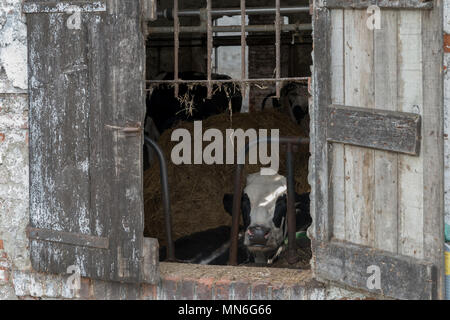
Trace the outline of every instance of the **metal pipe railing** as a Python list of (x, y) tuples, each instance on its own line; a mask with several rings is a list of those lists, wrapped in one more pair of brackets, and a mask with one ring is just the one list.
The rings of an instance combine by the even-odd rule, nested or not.
[[(179, 80), (179, 42), (180, 26), (178, 13), (179, 5), (178, 0), (174, 0), (174, 26), (173, 30), (174, 38), (174, 80), (177, 81)], [(175, 97), (178, 97), (179, 93), (179, 84), (175, 83), (174, 93)]]
[[(212, 9), (211, 12), (212, 16), (235, 16), (242, 15), (242, 12), (240, 8), (227, 8), (223, 9)], [(246, 8), (244, 12), (245, 15), (268, 15), (276, 13), (276, 8), (267, 8), (260, 7), (256, 8)], [(310, 8), (307, 6), (294, 6), (292, 7), (286, 7), (280, 8), (281, 15), (282, 14), (309, 13)], [(179, 11), (178, 16), (181, 17), (199, 17), (202, 13), (200, 12), (204, 9), (193, 9), (191, 10), (185, 10)], [(158, 17), (168, 19), (173, 19), (173, 13), (171, 9), (166, 9), (158, 12)]]
[[(296, 230), (295, 203), (294, 170), (292, 154), (293, 150), (291, 146), (295, 145), (310, 144), (310, 138), (294, 137), (279, 137), (278, 139), (270, 138), (262, 139), (258, 139), (247, 144), (245, 150), (245, 155), (247, 154), (251, 147), (261, 142), (265, 142), (269, 143), (274, 142), (287, 145), (287, 151), (288, 155), (287, 160), (288, 175), (287, 180), (287, 212), (288, 234), (288, 263), (293, 264), (297, 261), (295, 244)], [(236, 167), (234, 179), (234, 192), (232, 212), (232, 222), (229, 258), (229, 265), (236, 266), (237, 262), (238, 245), (239, 225), (242, 195), (242, 188), (244, 164), (238, 164)]]
[[(312, 31), (312, 25), (308, 23), (304, 24), (284, 24), (280, 26), (281, 32)], [(245, 25), (245, 32), (259, 32), (263, 33), (274, 32), (276, 31), (276, 25)], [(242, 27), (239, 25), (235, 25), (231, 26), (212, 26), (212, 32), (234, 33), (238, 32), (242, 32)], [(207, 33), (207, 27), (202, 25), (198, 26), (182, 26), (178, 29), (180, 33)], [(174, 33), (174, 27), (149, 27), (147, 31), (149, 35), (162, 34), (170, 34)]]
[(176, 261), (175, 254), (174, 244), (172, 236), (172, 229), (171, 214), (169, 189), (168, 174), (167, 166), (164, 155), (162, 150), (157, 143), (148, 137), (144, 136), (144, 140), (147, 145), (155, 150), (156, 153), (159, 160), (160, 168), (160, 172), (162, 193), (162, 197), (164, 209), (165, 221), (166, 236), (167, 244), (167, 253), (168, 261), (174, 262)]
[[(281, 1), (279, 0), (275, 0), (276, 8), (275, 31), (276, 40), (275, 44), (276, 58), (276, 66), (275, 70), (276, 76), (275, 74), (276, 79), (280, 79), (281, 77)], [(280, 82), (276, 82), (276, 98), (280, 99), (281, 91), (281, 84)]]

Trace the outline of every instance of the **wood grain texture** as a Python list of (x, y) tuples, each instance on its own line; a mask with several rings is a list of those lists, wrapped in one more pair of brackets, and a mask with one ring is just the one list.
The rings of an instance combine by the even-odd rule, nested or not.
[[(346, 145), (339, 151), (340, 144), (329, 141), (332, 148), (326, 148), (319, 142), (320, 149), (313, 147), (314, 165), (321, 163), (322, 167), (314, 169), (312, 182), (316, 184), (313, 190), (328, 202), (318, 204), (314, 200), (316, 241), (313, 241), (314, 263), (314, 273), (320, 280), (329, 280), (365, 290), (369, 275), (366, 268), (370, 265), (381, 266), (382, 280), (382, 289), (378, 294), (401, 299), (430, 299), (442, 297), (442, 221), (443, 217), (442, 158), (442, 79), (439, 71), (442, 65), (442, 42), (439, 9), (441, 2), (437, 1), (433, 10), (382, 10), (382, 29), (370, 32), (365, 25), (367, 18), (365, 10), (330, 10), (331, 15), (326, 14), (328, 8), (320, 6), (315, 7), (315, 19), (329, 19), (329, 23), (316, 20), (314, 32), (324, 39), (323, 32), (329, 32), (332, 38), (321, 46), (314, 48), (315, 69), (314, 80), (331, 78), (331, 84), (315, 83), (315, 98), (322, 102), (331, 100), (333, 104), (341, 104), (344, 108), (359, 107), (358, 111), (373, 114), (386, 113), (383, 121), (395, 122), (391, 116), (405, 116), (411, 120), (415, 131), (415, 140), (420, 142), (420, 148), (408, 155), (395, 152), (374, 150)], [(314, 134), (323, 124), (323, 117), (313, 117)], [(328, 162), (328, 177), (323, 176), (323, 164), (316, 159)], [(328, 191), (316, 187), (325, 181), (330, 185)], [(362, 135), (373, 130), (373, 126), (365, 124)], [(345, 168), (345, 177), (341, 179), (338, 167)], [(330, 67), (317, 66), (317, 60), (322, 63), (330, 62)], [(339, 48), (343, 48), (345, 62), (341, 62)], [(317, 112), (322, 106), (315, 102), (313, 111)], [(333, 49), (329, 58), (324, 50), (328, 48)], [(344, 35), (338, 34), (342, 24), (344, 25)], [(333, 134), (327, 126), (327, 136)], [(345, 70), (344, 76), (339, 75), (340, 70)], [(340, 164), (338, 157), (343, 157), (344, 161)], [(331, 229), (332, 237), (326, 237)], [(320, 242), (316, 240), (325, 235)], [(344, 204), (338, 202), (344, 198)]]
[[(346, 240), (358, 244), (373, 245), (374, 237), (373, 227), (374, 223), (374, 185), (375, 181), (374, 172), (374, 151), (368, 149), (346, 145), (345, 150), (345, 194), (346, 216)], [(344, 24), (345, 40), (344, 44), (345, 60), (345, 105), (366, 108), (374, 108), (375, 103), (374, 94), (374, 84), (373, 31), (366, 27), (367, 13), (363, 10), (344, 10)]]
[(384, 150), (413, 155), (419, 155), (420, 151), (421, 129), (421, 117), (416, 114), (364, 108), (332, 105), (329, 109), (329, 116), (327, 136), (328, 141), (337, 142), (369, 148)]
[[(421, 11), (401, 11), (399, 14), (398, 37), (398, 97), (399, 111), (417, 113), (423, 115), (423, 95), (422, 46), (422, 42)], [(424, 188), (423, 181), (423, 154), (419, 157), (412, 157), (404, 155), (399, 155), (398, 173), (399, 181), (399, 253), (418, 258), (423, 258), (423, 192)]]
[(311, 171), (310, 182), (312, 190), (311, 212), (313, 219), (313, 224), (311, 228), (313, 231), (312, 237), (318, 240), (325, 241), (329, 240), (332, 234), (332, 217), (333, 197), (329, 190), (329, 173), (331, 168), (332, 162), (328, 157), (332, 156), (326, 138), (327, 119), (328, 115), (327, 111), (331, 101), (331, 79), (330, 75), (331, 55), (330, 46), (331, 48), (331, 15), (329, 10), (324, 8), (317, 8), (314, 12), (313, 18), (314, 30), (314, 50), (313, 54), (314, 64), (313, 85), (314, 103), (311, 109), (311, 117), (312, 121), (311, 132), (312, 141), (311, 142)]
[[(436, 298), (436, 283), (437, 271), (435, 266), (431, 263), (427, 261), (397, 255), (369, 247), (342, 242), (335, 241), (331, 243), (318, 243), (314, 244), (316, 251), (316, 274), (320, 279), (323, 275), (327, 280), (357, 288), (387, 297), (410, 300), (430, 300)], [(380, 281), (381, 289), (368, 289), (368, 278), (375, 273), (367, 271), (369, 266), (375, 266), (380, 268)]]
[(67, 14), (55, 13), (27, 14), (29, 55), (30, 113), (30, 227), (109, 239), (109, 250), (90, 248), (75, 243), (67, 244), (31, 239), (30, 251), (33, 268), (38, 271), (61, 274), (65, 274), (69, 265), (75, 265), (80, 268), (82, 276), (98, 279), (137, 282), (142, 280), (143, 212), (142, 189), (142, 137), (138, 135), (126, 135), (110, 127), (124, 127), (141, 123), (144, 117), (145, 104), (143, 91), (145, 46), (141, 32), (139, 2), (123, 1), (111, 1), (110, 13), (82, 13), (81, 30), (71, 30), (66, 27)]
[(424, 10), (433, 8), (433, 1), (409, 0), (351, 0), (324, 0), (324, 6), (328, 8), (337, 9), (365, 9), (370, 6), (375, 5), (380, 8), (399, 9), (419, 9)]
[[(344, 63), (344, 10), (331, 10), (331, 52), (333, 53), (331, 56), (331, 99), (333, 104), (339, 105), (343, 105), (345, 101), (344, 90), (345, 81), (344, 72), (345, 74)], [(332, 184), (331, 189), (333, 200), (333, 238), (345, 240), (345, 175), (344, 152), (344, 145), (339, 143), (332, 143), (332, 167), (330, 173), (330, 179)]]
[[(375, 248), (380, 249), (394, 253), (397, 253), (398, 232), (398, 188), (398, 154), (391, 152), (375, 151), (375, 195), (374, 199), (375, 211)], [(374, 29), (374, 36), (375, 94), (375, 108), (393, 111), (397, 111), (397, 56), (398, 10), (383, 10), (381, 17), (381, 29)], [(416, 141), (416, 150), (421, 147)], [(420, 135), (420, 130), (416, 132)]]

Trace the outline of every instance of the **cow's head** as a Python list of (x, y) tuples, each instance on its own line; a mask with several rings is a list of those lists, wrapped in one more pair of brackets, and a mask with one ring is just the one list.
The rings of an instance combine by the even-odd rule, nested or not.
[[(280, 175), (268, 176), (263, 176), (258, 173), (248, 176), (246, 186), (243, 192), (241, 203), (241, 209), (244, 225), (245, 233), (244, 244), (253, 255), (256, 263), (266, 263), (268, 258), (272, 256), (278, 249), (282, 245), (287, 234), (287, 226), (286, 222), (287, 212), (287, 192), (286, 178)], [(297, 227), (299, 229), (308, 227), (311, 222), (309, 214), (309, 195), (300, 196), (296, 195), (296, 205)], [(225, 210), (232, 215), (233, 195), (227, 193), (223, 199)]]

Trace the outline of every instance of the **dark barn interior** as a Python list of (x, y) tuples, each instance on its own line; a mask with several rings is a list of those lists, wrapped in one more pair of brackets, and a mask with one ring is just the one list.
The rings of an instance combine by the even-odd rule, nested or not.
[[(224, 208), (223, 201), (224, 194), (233, 192), (233, 173), (236, 166), (224, 164), (176, 165), (170, 160), (171, 152), (176, 143), (171, 141), (172, 130), (182, 128), (194, 133), (194, 120), (202, 120), (203, 131), (214, 128), (223, 132), (227, 129), (280, 129), (280, 136), (309, 137), (308, 94), (307, 79), (311, 74), (312, 57), (311, 19), (308, 1), (281, 0), (279, 37), (276, 25), (276, 0), (245, 0), (247, 29), (243, 51), (241, 32), (241, 0), (210, 1), (210, 11), (205, 0), (179, 0), (178, 9), (174, 8), (174, 0), (159, 0), (157, 4), (157, 15), (155, 21), (148, 23), (148, 33), (146, 49), (147, 111), (145, 127), (145, 135), (158, 142), (166, 157), (170, 192), (173, 241), (177, 260), (182, 262), (219, 265), (226, 265), (229, 259), (228, 250), (230, 235), (231, 217)], [(145, 237), (158, 238), (160, 245), (160, 260), (165, 261), (167, 242), (165, 228), (159, 165), (154, 153), (148, 147), (144, 147), (144, 179)], [(298, 232), (297, 237), (297, 259), (295, 263), (288, 263), (285, 249), (268, 266), (308, 269), (311, 256), (310, 244), (305, 232)], [(302, 145), (294, 148), (295, 190), (298, 194), (309, 193), (308, 175), (309, 145)], [(246, 266), (257, 265), (240, 244), (238, 254), (239, 265)], [(286, 149), (280, 148), (280, 175), (287, 176)], [(260, 165), (245, 165), (245, 175), (258, 172)], [(280, 44), (278, 51), (276, 44), (278, 40)], [(176, 27), (178, 19), (180, 27)]]

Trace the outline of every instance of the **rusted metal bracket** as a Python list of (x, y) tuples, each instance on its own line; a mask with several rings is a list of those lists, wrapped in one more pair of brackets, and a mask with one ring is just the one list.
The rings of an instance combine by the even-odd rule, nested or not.
[(66, 13), (72, 11), (76, 7), (78, 12), (87, 13), (93, 13), (106, 12), (106, 2), (99, 0), (97, 1), (79, 1), (57, 2), (44, 1), (36, 2), (24, 2), (22, 9), (23, 13), (29, 14), (44, 13)]
[(126, 127), (122, 127), (110, 125), (106, 125), (106, 127), (110, 129), (115, 130), (122, 133), (126, 135), (134, 135), (138, 136), (142, 134), (143, 130), (140, 123), (135, 124), (137, 125), (131, 126), (133, 125)]
[(77, 246), (94, 248), (103, 249), (109, 249), (109, 239), (105, 237), (101, 237), (93, 236), (77, 233), (64, 232), (46, 229), (33, 228), (29, 226), (26, 231), (29, 239), (33, 240), (37, 240)]
[[(247, 154), (251, 147), (257, 143), (264, 142), (270, 143), (272, 142), (287, 145), (287, 172), (287, 213), (288, 235), (288, 260), (289, 264), (297, 263), (298, 259), (296, 256), (296, 232), (295, 199), (295, 187), (293, 159), (292, 156), (294, 145), (310, 144), (310, 138), (294, 137), (280, 137), (277, 139), (270, 138), (262, 139), (258, 139), (247, 144), (245, 151)], [(243, 163), (236, 166), (234, 181), (234, 192), (232, 212), (232, 222), (229, 258), (229, 265), (233, 266), (237, 266), (238, 240), (242, 193), (242, 186), (244, 167)]]

